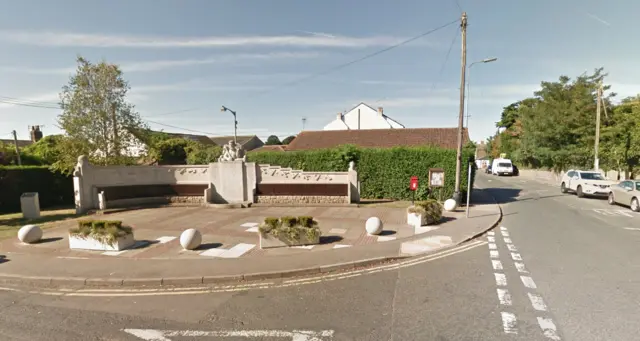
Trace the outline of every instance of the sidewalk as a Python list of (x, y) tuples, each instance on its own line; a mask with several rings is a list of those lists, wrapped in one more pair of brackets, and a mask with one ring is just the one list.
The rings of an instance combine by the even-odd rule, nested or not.
[[(41, 286), (80, 286), (84, 285), (115, 286), (127, 285), (131, 286), (188, 285), (292, 277), (354, 268), (449, 248), (469, 240), (495, 226), (501, 218), (500, 208), (483, 190), (475, 190), (472, 197), (469, 219), (461, 208), (458, 212), (447, 213), (441, 224), (414, 229), (406, 224), (405, 208), (371, 207), (360, 208), (328, 207), (298, 207), (294, 208), (268, 207), (232, 210), (215, 210), (198, 207), (175, 207), (123, 212), (106, 216), (107, 219), (123, 219), (125, 223), (132, 222), (136, 239), (142, 243), (139, 248), (122, 252), (97, 252), (69, 250), (65, 233), (74, 222), (64, 222), (58, 227), (46, 230), (43, 244), (25, 245), (14, 239), (0, 242), (0, 253), (7, 258), (0, 259), (0, 281)], [(259, 249), (255, 228), (264, 216), (309, 215), (316, 217), (325, 237), (319, 246), (300, 248), (282, 248), (263, 250)], [(181, 230), (194, 226), (202, 231), (204, 247), (196, 251), (182, 251), (177, 238)], [(365, 219), (374, 215), (380, 217), (384, 224), (383, 236), (368, 236), (364, 230)]]

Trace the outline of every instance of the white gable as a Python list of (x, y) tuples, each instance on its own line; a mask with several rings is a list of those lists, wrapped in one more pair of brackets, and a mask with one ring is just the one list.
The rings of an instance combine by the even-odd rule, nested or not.
[(383, 114), (382, 109), (376, 110), (369, 106), (363, 103), (361, 103), (343, 115), (338, 114), (336, 118), (324, 127), (324, 130), (350, 130), (365, 129), (381, 129), (404, 128), (404, 126)]

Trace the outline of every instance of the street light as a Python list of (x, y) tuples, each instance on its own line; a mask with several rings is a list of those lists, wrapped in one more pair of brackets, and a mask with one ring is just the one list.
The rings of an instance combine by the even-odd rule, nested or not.
[(238, 144), (237, 143), (237, 121), (236, 112), (224, 106), (221, 107), (221, 112), (229, 111), (233, 115), (234, 119), (234, 143)]
[(467, 120), (466, 124), (467, 130), (469, 127), (469, 108), (470, 86), (470, 70), (473, 65), (481, 63), (488, 63), (493, 62), (498, 60), (498, 58), (494, 57), (492, 58), (488, 58), (471, 63), (468, 68), (467, 75), (467, 95), (466, 99), (467, 103), (466, 102)]

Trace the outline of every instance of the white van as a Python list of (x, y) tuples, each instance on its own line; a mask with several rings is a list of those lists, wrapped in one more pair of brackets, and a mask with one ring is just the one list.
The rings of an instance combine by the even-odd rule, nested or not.
[(492, 165), (492, 174), (495, 175), (513, 175), (513, 165), (510, 159), (504, 159), (500, 158), (498, 159), (494, 159)]

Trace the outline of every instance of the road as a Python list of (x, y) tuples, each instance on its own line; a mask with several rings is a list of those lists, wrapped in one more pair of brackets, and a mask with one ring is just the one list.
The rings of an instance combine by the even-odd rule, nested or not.
[(448, 253), (399, 266), (323, 279), (295, 282), (272, 288), (236, 288), (226, 292), (199, 294), (187, 290), (173, 293), (155, 292), (121, 292), (116, 295), (97, 291), (79, 297), (63, 295), (53, 296), (22, 292), (0, 291), (0, 340), (129, 340), (181, 341), (186, 340), (413, 340), (637, 340), (637, 320), (640, 315), (640, 296), (638, 264), (640, 233), (640, 216), (623, 207), (609, 207), (604, 200), (579, 199), (572, 195), (562, 195), (556, 187), (518, 178), (500, 178), (479, 174), (476, 184), (490, 191), (503, 205), (504, 217), (500, 227), (473, 243)]

